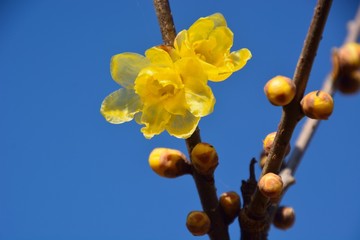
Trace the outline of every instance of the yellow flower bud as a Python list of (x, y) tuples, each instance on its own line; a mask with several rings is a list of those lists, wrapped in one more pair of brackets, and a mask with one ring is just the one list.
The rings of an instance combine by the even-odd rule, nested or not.
[(264, 88), (265, 95), (266, 95), (268, 99), (273, 105), (278, 106), (284, 106), (290, 103), (293, 99), (296, 93), (296, 87), (292, 80), (289, 78), (282, 76), (279, 75), (269, 80), (266, 84)]
[(240, 210), (241, 200), (240, 202), (240, 197), (237, 193), (233, 191), (229, 191), (222, 194), (221, 193), (220, 200), (220, 204), (226, 215), (231, 221), (235, 219), (235, 218), (238, 214)]
[(188, 214), (186, 222), (186, 225), (189, 231), (190, 232), (195, 236), (201, 236), (206, 234), (210, 231), (211, 223), (209, 218), (205, 212), (197, 211), (193, 211)]
[(206, 175), (213, 174), (214, 171), (218, 164), (218, 156), (216, 151), (215, 148), (211, 145), (207, 143), (198, 143), (193, 149), (191, 153), (191, 156), (192, 164), (197, 172), (201, 174)]
[(174, 149), (162, 148), (155, 148), (150, 154), (148, 159), (150, 167), (152, 168), (152, 170), (162, 177), (173, 178), (189, 173), (190, 165), (183, 153), (179, 151)]
[(285, 230), (286, 230), (293, 226), (293, 225), (295, 221), (295, 213), (293, 208), (292, 207), (282, 206), (278, 208), (275, 214), (273, 221), (274, 226), (280, 229)]
[(310, 118), (317, 119), (326, 120), (332, 114), (334, 105), (333, 98), (328, 93), (321, 91), (313, 91), (304, 96), (300, 103), (303, 111), (306, 116)]
[(275, 137), (277, 132), (272, 132), (267, 135), (263, 141), (263, 149), (266, 154), (268, 154), (270, 151), (273, 145)]
[(339, 68), (344, 71), (349, 70), (354, 70), (360, 67), (360, 44), (354, 42), (350, 42), (341, 47), (338, 51), (337, 54), (339, 62)]
[(261, 178), (259, 182), (258, 181), (258, 186), (261, 193), (265, 196), (271, 199), (275, 199), (279, 197), (281, 195), (283, 188), (283, 183), (281, 178), (279, 175), (272, 173), (268, 173), (261, 177)]

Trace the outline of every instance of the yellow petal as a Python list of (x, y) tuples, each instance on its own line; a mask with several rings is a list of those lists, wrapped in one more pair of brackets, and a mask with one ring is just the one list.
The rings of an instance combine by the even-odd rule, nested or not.
[(152, 64), (162, 67), (171, 67), (173, 66), (173, 62), (169, 53), (162, 49), (158, 47), (153, 47), (149, 49), (145, 52), (145, 53), (146, 58), (148, 58)]
[(185, 112), (187, 113), (184, 115), (172, 115), (171, 118), (166, 126), (166, 129), (170, 135), (175, 136), (175, 137), (185, 139), (190, 137), (195, 130), (200, 120), (200, 118), (193, 115), (189, 112)]
[(177, 115), (184, 115), (189, 107), (188, 106), (186, 102), (184, 89), (178, 91), (170, 97), (164, 100), (163, 103), (164, 107), (169, 113)]
[[(227, 27), (218, 27), (212, 31), (209, 38), (213, 38), (216, 39), (216, 47), (213, 49), (214, 53), (220, 55), (217, 57), (221, 57), (221, 54), (223, 54), (222, 57), (230, 52), (230, 48), (232, 47), (233, 43), (233, 34), (231, 30)], [(215, 65), (217, 64), (215, 63), (214, 63)]]
[(227, 25), (226, 21), (224, 17), (221, 13), (216, 13), (214, 14), (213, 14), (207, 17), (208, 18), (214, 23), (214, 27), (228, 26)]
[(218, 67), (218, 74), (214, 71), (208, 73), (209, 75), (209, 80), (211, 81), (218, 82), (222, 81), (226, 79), (234, 72), (239, 70), (245, 66), (248, 60), (252, 57), (251, 53), (248, 49), (244, 48), (233, 52), (226, 57), (223, 65)]
[(133, 88), (135, 80), (137, 76), (141, 69), (149, 65), (150, 63), (148, 59), (141, 55), (136, 53), (122, 53), (120, 54), (114, 55), (111, 59), (110, 69), (112, 78), (119, 84), (124, 87), (129, 89)]
[(188, 34), (187, 30), (182, 30), (184, 31), (179, 32), (176, 37), (174, 41), (174, 47), (178, 52), (178, 54), (182, 57), (187, 57), (185, 56), (192, 57), (196, 56), (192, 47), (192, 45), (189, 41), (188, 38)]
[(207, 76), (203, 70), (200, 61), (195, 58), (183, 58), (175, 63), (176, 66), (181, 74), (181, 77), (184, 84), (185, 99), (190, 111), (194, 116), (199, 117), (205, 116), (211, 113), (213, 109), (215, 103), (215, 99), (211, 89), (207, 84)]
[(215, 14), (205, 17), (199, 19), (189, 28), (188, 32), (189, 36), (189, 40), (190, 42), (194, 42), (198, 40), (207, 39), (211, 31), (215, 28), (222, 26), (226, 26), (226, 21), (222, 14), (218, 13), (215, 13)]
[(100, 111), (107, 121), (114, 124), (118, 124), (130, 121), (133, 119), (135, 113), (141, 110), (142, 103), (141, 102), (139, 96), (135, 94), (134, 90), (122, 88), (112, 93), (106, 97), (102, 103)]
[(191, 89), (186, 87), (185, 92), (186, 102), (189, 107), (190, 111), (194, 116), (201, 117), (208, 115), (213, 112), (213, 109), (216, 101), (214, 96), (210, 87), (206, 86), (201, 86), (200, 84), (195, 88)]
[(146, 125), (141, 130), (145, 137), (149, 139), (165, 130), (165, 126), (168, 122), (170, 120), (171, 116), (163, 107), (161, 104), (153, 104), (151, 105), (145, 105), (143, 108), (140, 123)]
[(237, 51), (232, 52), (229, 57), (230, 60), (231, 58), (231, 61), (234, 67), (234, 71), (238, 71), (239, 70), (243, 67), (244, 67), (248, 60), (252, 58), (252, 54), (251, 53), (248, 49), (244, 48)]

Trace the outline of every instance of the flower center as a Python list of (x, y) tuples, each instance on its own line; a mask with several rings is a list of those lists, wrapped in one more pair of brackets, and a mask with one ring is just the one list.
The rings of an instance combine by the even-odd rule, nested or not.
[(172, 85), (167, 85), (163, 87), (158, 90), (158, 94), (161, 96), (161, 99), (165, 99), (169, 97), (174, 95), (175, 93), (175, 87)]
[(173, 96), (176, 92), (174, 85), (170, 84), (164, 85), (164, 86), (159, 83), (159, 82), (155, 80), (156, 81), (152, 81), (149, 87), (149, 89), (153, 97), (163, 100)]

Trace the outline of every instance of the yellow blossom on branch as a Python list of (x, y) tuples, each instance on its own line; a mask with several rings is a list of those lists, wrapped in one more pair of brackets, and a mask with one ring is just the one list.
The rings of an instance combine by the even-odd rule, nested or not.
[(188, 138), (195, 130), (201, 117), (208, 115), (213, 111), (215, 100), (211, 89), (207, 84), (208, 80), (200, 62), (197, 58), (189, 57), (182, 58), (174, 62), (167, 51), (161, 48), (155, 47), (146, 51), (146, 57), (135, 53), (124, 53), (113, 56), (111, 63), (111, 74), (113, 79), (122, 86), (124, 87), (110, 94), (103, 102), (100, 110), (104, 117), (111, 123), (118, 124), (129, 121), (135, 118), (136, 122), (144, 126), (141, 130), (146, 138), (150, 138), (166, 130), (169, 134), (179, 138)]
[(195, 130), (201, 118), (211, 113), (214, 107), (215, 99), (211, 89), (207, 84), (208, 80), (215, 81), (222, 81), (229, 77), (232, 73), (242, 68), (251, 57), (250, 51), (246, 49), (230, 52), (233, 42), (233, 34), (227, 26), (225, 19), (219, 12), (210, 16), (198, 19), (188, 30), (181, 31), (177, 36), (173, 46), (160, 46), (151, 48), (146, 51), (145, 56), (135, 53), (121, 53), (112, 57), (110, 70), (112, 78), (123, 87), (107, 96), (102, 103), (100, 111), (107, 121), (114, 124), (120, 124), (134, 119), (138, 124), (143, 125), (141, 131), (147, 139), (164, 131), (178, 138), (189, 138)]
[(212, 15), (198, 19), (188, 30), (181, 31), (176, 37), (174, 42), (174, 46), (180, 56), (183, 57), (196, 56), (201, 59), (203, 67), (208, 75), (209, 80), (218, 82), (227, 79), (232, 73), (241, 69), (252, 56), (250, 51), (248, 49), (244, 48), (237, 51), (229, 52), (233, 44), (233, 33), (228, 27), (225, 19), (222, 14), (216, 13)]

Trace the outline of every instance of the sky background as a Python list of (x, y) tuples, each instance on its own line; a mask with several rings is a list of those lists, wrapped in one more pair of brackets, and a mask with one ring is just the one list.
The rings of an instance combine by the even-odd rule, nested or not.
[[(148, 140), (142, 136), (139, 125), (133, 122), (117, 125), (108, 124), (99, 112), (101, 103), (106, 96), (120, 87), (110, 77), (109, 64), (111, 56), (123, 52), (135, 52), (143, 54), (146, 49), (162, 43), (161, 36), (152, 2), (143, 0), (126, 1), (62, 0), (7, 1), (1, 0), (0, 8), (0, 240), (79, 240), (83, 239), (172, 240), (196, 239), (186, 230), (185, 221), (188, 212), (201, 209), (194, 183), (189, 176), (169, 180), (158, 176), (150, 169), (147, 162), (148, 155), (154, 147), (170, 147), (186, 152), (184, 140), (174, 138), (165, 133)], [(188, 28), (197, 18), (222, 12), (234, 34), (234, 50), (246, 47), (250, 49), (253, 56), (244, 69), (234, 74), (224, 82), (210, 84), (217, 100), (214, 112), (200, 121), (202, 140), (216, 146), (220, 159), (220, 164), (215, 174), (218, 194), (233, 190), (239, 192), (241, 180), (248, 178), (248, 163), (252, 157), (258, 157), (262, 146), (262, 139), (269, 133), (276, 130), (282, 110), (270, 104), (263, 93), (263, 85), (272, 77), (279, 74), (292, 77), (313, 12), (316, 0), (302, 1), (181, 0), (170, 2), (177, 31)], [(286, 194), (283, 203), (294, 207), (297, 215), (294, 227), (284, 232), (271, 228), (269, 239), (360, 239), (359, 137), (360, 131), (360, 95), (335, 95), (335, 111), (328, 121), (322, 123), (296, 174), (297, 183)], [(306, 93), (318, 89), (331, 68), (330, 54), (332, 48), (341, 46), (347, 32), (345, 24), (354, 17), (359, 1), (335, 0), (333, 4), (313, 68)], [(231, 239), (239, 239), (239, 225), (235, 222), (230, 226)], [(301, 121), (294, 134), (293, 144), (304, 121)]]

